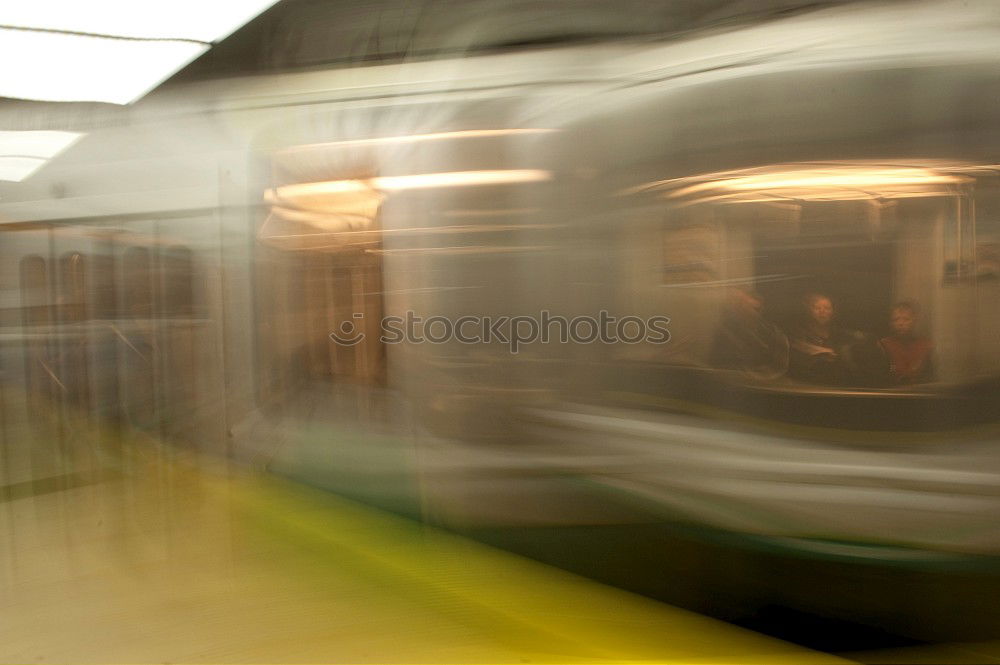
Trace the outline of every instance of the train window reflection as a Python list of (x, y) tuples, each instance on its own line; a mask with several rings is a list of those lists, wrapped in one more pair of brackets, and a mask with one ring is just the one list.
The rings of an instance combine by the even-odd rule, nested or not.
[(964, 383), (1000, 373), (1000, 353), (989, 332), (1000, 320), (993, 284), (1000, 275), (1000, 238), (995, 171), (983, 168), (831, 166), (793, 165), (652, 183), (670, 203), (663, 209), (661, 284), (654, 309), (672, 316), (677, 345), (657, 357), (668, 364), (697, 366), (724, 371), (739, 381), (798, 389), (817, 387), (869, 391)]
[(87, 261), (80, 252), (70, 252), (61, 257), (59, 263), (59, 286), (58, 297), (59, 323), (66, 327), (58, 339), (58, 361), (54, 370), (61, 380), (65, 397), (70, 403), (87, 409), (89, 402), (88, 340), (86, 331), (78, 326), (88, 318), (86, 271)]
[(48, 267), (44, 259), (36, 255), (23, 257), (20, 263), (20, 279), (22, 324), (27, 334), (24, 356), (27, 409), (33, 420), (45, 414), (45, 408), (55, 395), (55, 387), (51, 379), (53, 375), (50, 368), (48, 343), (46, 336), (37, 334), (39, 328), (50, 325), (50, 301)]
[[(301, 162), (284, 163), (280, 154), (274, 159), (271, 188), (264, 190), (269, 207), (257, 230), (256, 273), (258, 323), (257, 330), (259, 367), (258, 394), (263, 405), (289, 405), (306, 385), (321, 386), (311, 394), (330, 394), (337, 398), (321, 410), (350, 417), (364, 417), (374, 400), (381, 400), (386, 377), (386, 350), (377, 327), (383, 316), (382, 259), (379, 211), (382, 195), (366, 185), (327, 188), (321, 191), (298, 182), (303, 176)], [(334, 184), (361, 182), (333, 180)], [(305, 173), (307, 180), (317, 178)]]
[(161, 286), (161, 300), (164, 317), (193, 317), (193, 261), (191, 249), (183, 247), (171, 247), (165, 251), (161, 258), (162, 277)]
[(21, 300), (22, 308), (22, 320), (25, 326), (34, 326), (49, 324), (49, 292), (48, 273), (45, 260), (39, 256), (28, 256), (21, 259), (20, 268)]
[(85, 258), (78, 252), (72, 252), (64, 255), (60, 260), (60, 282), (59, 297), (60, 319), (62, 323), (80, 322), (86, 319), (87, 314)]
[(91, 279), (93, 287), (92, 293), (93, 305), (92, 315), (99, 319), (114, 319), (117, 315), (117, 292), (115, 274), (115, 261), (109, 250), (105, 253), (98, 253), (92, 257), (92, 268)]
[(150, 251), (142, 247), (130, 247), (125, 250), (122, 262), (123, 276), (123, 310), (126, 316), (136, 320), (122, 327), (120, 363), (122, 367), (122, 406), (129, 423), (138, 428), (152, 431), (157, 423), (154, 366), (154, 345), (152, 333), (147, 324), (152, 318), (152, 279)]
[(152, 315), (152, 276), (149, 250), (141, 247), (130, 247), (124, 252), (123, 265), (124, 284), (123, 303), (126, 315), (133, 318), (150, 319)]

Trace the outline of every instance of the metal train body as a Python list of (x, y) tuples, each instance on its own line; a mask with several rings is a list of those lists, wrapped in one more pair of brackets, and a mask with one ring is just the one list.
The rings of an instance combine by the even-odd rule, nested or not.
[[(210, 81), (163, 89), (121, 115), (85, 112), (73, 122), (90, 133), (70, 152), (24, 183), (1, 187), (5, 483), (21, 483), (102, 463), (102, 453), (80, 443), (84, 422), (244, 461), (489, 540), (639, 590), (722, 613), (771, 602), (869, 620), (912, 635), (962, 629), (995, 586), (1000, 539), (1000, 451), (996, 446), (999, 299), (991, 261), (1000, 125), (997, 108), (1000, 17), (992, 3), (914, 2), (833, 7), (734, 30), (452, 59)], [(846, 315), (873, 323), (895, 299), (920, 298), (938, 351), (938, 381), (921, 387), (827, 387), (712, 367), (709, 347), (731, 286), (755, 284), (780, 317), (805, 285), (836, 293)], [(562, 316), (669, 316), (668, 344), (528, 343), (515, 354), (506, 343), (381, 343), (378, 322), (385, 317), (537, 316), (543, 310)], [(329, 337), (349, 322), (367, 335), (358, 345), (338, 344)]]

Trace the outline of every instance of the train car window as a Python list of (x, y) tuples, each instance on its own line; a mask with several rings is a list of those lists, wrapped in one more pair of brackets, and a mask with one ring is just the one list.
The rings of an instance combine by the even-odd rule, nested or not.
[(707, 283), (719, 279), (720, 271), (720, 247), (721, 237), (718, 229), (712, 224), (685, 223), (668, 228), (664, 233), (663, 284), (669, 286), (678, 286), (697, 283)]
[(88, 340), (86, 331), (77, 325), (87, 320), (88, 312), (86, 269), (87, 263), (85, 258), (80, 252), (72, 252), (63, 255), (59, 261), (59, 286), (57, 299), (59, 323), (64, 326), (59, 337), (59, 352), (55, 370), (64, 388), (64, 394), (68, 402), (86, 410), (90, 402), (90, 396), (88, 372)]
[(23, 257), (20, 263), (20, 281), (22, 324), (26, 334), (24, 359), (27, 408), (34, 417), (43, 415), (48, 404), (56, 396), (47, 337), (42, 331), (51, 323), (51, 305), (50, 287), (47, 262), (41, 257), (36, 255)]
[(189, 318), (194, 314), (193, 258), (191, 250), (185, 247), (170, 247), (162, 255), (160, 259), (162, 272), (160, 285), (161, 291), (160, 301), (164, 316), (170, 318)]
[(20, 261), (20, 272), (22, 319), (23, 324), (28, 327), (50, 324), (50, 314), (49, 310), (50, 298), (47, 266), (45, 260), (39, 256), (27, 256)]
[(141, 247), (131, 247), (125, 250), (122, 263), (123, 277), (123, 283), (122, 304), (125, 315), (132, 318), (147, 319), (152, 318), (152, 272), (150, 251)]
[(62, 256), (59, 263), (60, 286), (58, 300), (60, 312), (59, 317), (61, 323), (73, 323), (85, 320), (88, 314), (86, 274), (86, 259), (78, 252), (72, 252)]
[(150, 251), (143, 247), (130, 247), (125, 250), (122, 261), (122, 313), (132, 321), (122, 327), (119, 359), (122, 369), (121, 391), (123, 412), (129, 423), (138, 428), (150, 431), (157, 427), (157, 421), (155, 377), (156, 347), (148, 322), (152, 319), (153, 307), (153, 288), (151, 258)]
[(259, 393), (266, 403), (285, 402), (304, 385), (322, 381), (343, 390), (363, 390), (384, 384), (386, 376), (386, 352), (378, 328), (383, 312), (381, 240), (377, 217), (383, 195), (355, 181), (359, 188), (331, 186), (302, 171), (315, 163), (291, 149), (275, 157), (271, 168), (273, 183), (264, 194), (267, 207), (257, 229), (256, 263), (256, 294), (258, 315)]
[(973, 274), (976, 282), (982, 285), (989, 285), (1000, 281), (1000, 187), (979, 188), (966, 204), (967, 246), (967, 253), (974, 263)]
[(160, 252), (157, 303), (162, 320), (157, 333), (159, 364), (158, 381), (159, 405), (163, 434), (176, 441), (188, 444), (196, 442), (193, 418), (198, 412), (198, 378), (202, 370), (198, 362), (198, 324), (192, 320), (194, 313), (194, 259), (192, 251), (188, 247), (172, 246)]
[(944, 219), (943, 240), (943, 280), (945, 284), (956, 284), (975, 280), (977, 275), (976, 262), (975, 202), (972, 195), (955, 195), (951, 203), (954, 208)]
[(91, 278), (92, 316), (99, 319), (116, 319), (118, 311), (117, 300), (117, 281), (115, 277), (115, 259), (109, 250), (105, 253), (100, 253), (93, 256), (91, 261), (92, 267)]
[[(670, 366), (700, 368), (723, 380), (776, 394), (834, 392), (844, 395), (896, 395), (915, 390), (924, 394), (939, 393), (1000, 376), (1000, 352), (993, 333), (1000, 322), (996, 248), (1000, 242), (997, 169), (941, 162), (894, 164), (861, 163), (789, 164), (652, 183), (650, 187), (663, 201), (659, 234), (665, 246), (657, 308), (672, 318), (673, 350), (649, 358)], [(649, 239), (635, 238), (629, 257), (653, 261), (654, 253), (640, 249)], [(648, 263), (631, 271), (648, 275)]]

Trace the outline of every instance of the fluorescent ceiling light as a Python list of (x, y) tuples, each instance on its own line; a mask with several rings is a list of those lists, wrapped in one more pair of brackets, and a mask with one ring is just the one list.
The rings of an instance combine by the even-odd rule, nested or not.
[(73, 132), (55, 131), (0, 131), (0, 180), (19, 182), (31, 176), (47, 162), (80, 139), (83, 134)]
[(0, 156), (24, 156), (50, 159), (64, 150), (81, 138), (84, 134), (64, 131), (0, 131)]
[(6, 0), (0, 4), (0, 26), (130, 37), (218, 42), (274, 4), (277, 0), (173, 0), (157, 2), (146, 0)]
[(25, 157), (14, 157), (0, 156), (0, 181), (6, 181), (19, 182), (27, 178), (43, 166), (48, 160), (43, 158)]
[(0, 70), (0, 96), (47, 101), (90, 101), (127, 104), (139, 98), (207, 50), (209, 45), (192, 42), (168, 41), (149, 41), (102, 38), (46, 32), (0, 29), (0, 62), (6, 63)]

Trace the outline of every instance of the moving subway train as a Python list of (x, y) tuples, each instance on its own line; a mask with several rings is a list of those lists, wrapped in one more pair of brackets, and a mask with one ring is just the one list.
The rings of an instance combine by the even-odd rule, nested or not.
[[(4, 129), (80, 133), (73, 147), (22, 183), (0, 183), (4, 484), (11, 486), (114, 464), (115, 454), (86, 433), (113, 430), (117, 437), (236, 460), (456, 530), (631, 589), (738, 620), (779, 608), (850, 620), (917, 637), (985, 634), (1000, 626), (993, 601), (1000, 581), (1000, 451), (997, 447), (1000, 381), (1000, 111), (1000, 7), (979, 2), (774, 2), (773, 11), (744, 16), (729, 2), (713, 2), (714, 18), (604, 24), (600, 2), (582, 9), (563, 44), (545, 20), (497, 24), (449, 15), (441, 54), (320, 66), (311, 40), (298, 42), (304, 70), (283, 50), (282, 73), (197, 69), (125, 110), (83, 105), (52, 111), (12, 102), (3, 113)], [(275, 45), (309, 33), (318, 5), (302, 2), (302, 16), (267, 32)]]

